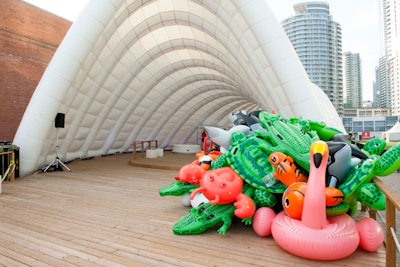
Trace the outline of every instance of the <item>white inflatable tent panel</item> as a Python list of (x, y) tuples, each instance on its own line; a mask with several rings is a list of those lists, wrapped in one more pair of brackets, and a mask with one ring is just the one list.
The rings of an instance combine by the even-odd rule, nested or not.
[(396, 124), (390, 129), (385, 133), (386, 139), (386, 141), (391, 142), (393, 142), (400, 141), (400, 122), (396, 122)]
[[(219, 1), (209, 0), (149, 0), (145, 1), (123, 0), (91, 0), (71, 27), (51, 61), (32, 97), (13, 142), (20, 147), (20, 175), (26, 175), (47, 165), (55, 158), (56, 136), (59, 135), (59, 154), (64, 161), (132, 150), (134, 140), (157, 139), (162, 147), (170, 147), (174, 144), (197, 143), (197, 130), (199, 125), (215, 125), (229, 127), (228, 114), (237, 110), (275, 110), (284, 117), (301, 117), (323, 122), (332, 127), (344, 130), (340, 119), (331, 103), (323, 92), (310, 82), (304, 69), (286, 35), (265, 0), (244, 1), (240, 0)], [(65, 128), (54, 128), (54, 120), (57, 113), (65, 113)]]

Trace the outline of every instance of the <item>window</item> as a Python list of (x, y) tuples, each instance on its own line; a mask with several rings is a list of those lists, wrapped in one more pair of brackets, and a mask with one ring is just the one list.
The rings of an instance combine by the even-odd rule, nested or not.
[(353, 131), (358, 132), (362, 132), (363, 130), (363, 125), (362, 121), (357, 121), (353, 122)]
[(374, 122), (372, 121), (365, 121), (364, 124), (364, 131), (374, 131)]
[(343, 126), (347, 129), (351, 129), (352, 127), (352, 118), (343, 118)]
[(386, 125), (388, 128), (388, 129), (395, 125), (398, 120), (398, 117), (396, 116), (389, 116), (387, 117), (386, 118)]
[(385, 128), (385, 121), (375, 121), (375, 131), (383, 131), (387, 130)]

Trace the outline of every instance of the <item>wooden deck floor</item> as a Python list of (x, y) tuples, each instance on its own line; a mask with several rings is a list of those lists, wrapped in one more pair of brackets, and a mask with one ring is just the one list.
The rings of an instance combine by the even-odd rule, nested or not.
[[(129, 165), (133, 155), (124, 154), (72, 162), (68, 164), (72, 171), (40, 173), (16, 179), (14, 183), (3, 183), (3, 191), (0, 195), (0, 265), (5, 266), (365, 266), (385, 266), (385, 254), (383, 246), (377, 253), (369, 253), (359, 249), (351, 256), (343, 260), (322, 262), (303, 259), (285, 252), (274, 241), (272, 237), (264, 238), (257, 236), (250, 226), (245, 226), (240, 223), (234, 223), (225, 235), (220, 235), (214, 230), (199, 235), (187, 236), (173, 235), (172, 228), (179, 218), (188, 212), (189, 208), (182, 205), (180, 198), (174, 197), (159, 197), (158, 190), (171, 182), (178, 171), (172, 170), (143, 168)], [(167, 159), (167, 154), (164, 161), (180, 166), (193, 160), (193, 156)]]

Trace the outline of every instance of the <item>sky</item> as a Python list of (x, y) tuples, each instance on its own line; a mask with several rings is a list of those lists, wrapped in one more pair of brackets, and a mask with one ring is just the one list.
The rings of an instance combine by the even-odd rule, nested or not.
[[(338, 22), (342, 27), (342, 48), (343, 52), (359, 53), (361, 58), (363, 82), (363, 100), (372, 100), (372, 89), (375, 78), (375, 69), (383, 52), (383, 27), (381, 9), (381, 0), (325, 0), (330, 5), (330, 11), (334, 21)], [(25, 1), (74, 22), (83, 8), (89, 0), (23, 0)], [(307, 1), (305, 0), (265, 0), (274, 12), (278, 20), (281, 21), (286, 18), (294, 15), (293, 4)]]
[(89, 0), (23, 0), (23, 1), (31, 4), (41, 8), (55, 14), (59, 16), (67, 19), (71, 21), (74, 21), (79, 15), (81, 11)]

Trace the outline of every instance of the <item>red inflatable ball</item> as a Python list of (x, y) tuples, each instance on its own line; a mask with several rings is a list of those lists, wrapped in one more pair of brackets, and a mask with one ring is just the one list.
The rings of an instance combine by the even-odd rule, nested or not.
[(262, 207), (258, 209), (257, 210), (253, 217), (252, 226), (257, 235), (264, 237), (271, 235), (271, 228), (272, 222), (276, 215), (274, 211), (270, 208), (266, 207)]
[(366, 217), (362, 219), (357, 223), (357, 229), (359, 233), (360, 239), (360, 241), (359, 246), (363, 249), (370, 252), (374, 252), (378, 250), (382, 245), (384, 240), (384, 233), (382, 228), (380, 224), (375, 220), (371, 218), (367, 217)]

